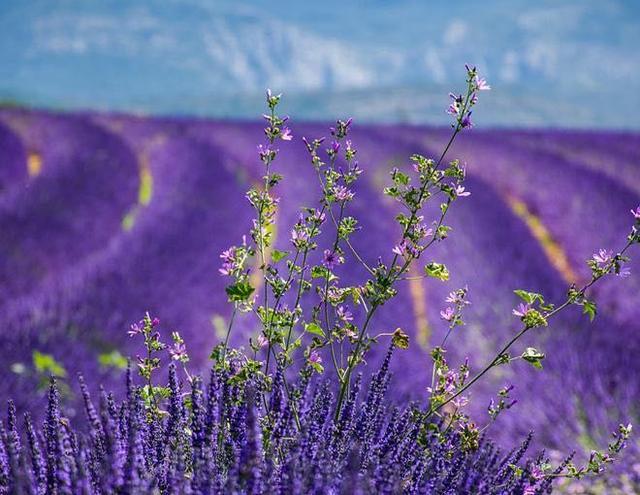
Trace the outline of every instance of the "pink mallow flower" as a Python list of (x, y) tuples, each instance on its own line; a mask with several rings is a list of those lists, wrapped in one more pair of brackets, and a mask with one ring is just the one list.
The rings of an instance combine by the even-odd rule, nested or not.
[(600, 249), (598, 252), (593, 255), (593, 259), (598, 263), (601, 264), (605, 264), (609, 262), (612, 258), (613, 253), (604, 249)]
[(440, 315), (443, 320), (450, 322), (454, 319), (455, 315), (455, 310), (450, 307), (444, 308), (446, 309), (440, 311)]
[(334, 195), (337, 201), (349, 201), (353, 199), (354, 193), (345, 187), (341, 185), (334, 187), (333, 192)]
[(263, 348), (269, 344), (268, 339), (262, 334), (260, 334), (257, 338), (257, 345), (259, 348)]
[(491, 87), (487, 82), (485, 78), (479, 77), (477, 74), (475, 77), (475, 81), (476, 87), (478, 90), (483, 91), (489, 90), (492, 88)]
[(291, 234), (290, 241), (295, 247), (299, 247), (304, 245), (310, 239), (309, 235), (307, 231), (303, 229), (293, 228)]
[(346, 323), (347, 322), (349, 322), (353, 320), (353, 315), (347, 307), (341, 305), (337, 308), (336, 313), (339, 319)]
[(185, 344), (179, 342), (175, 342), (173, 346), (168, 349), (169, 354), (171, 355), (172, 359), (178, 361), (183, 360), (187, 356)]
[(130, 325), (130, 329), (127, 331), (128, 335), (132, 337), (138, 334), (142, 333), (143, 323), (144, 322), (138, 322), (140, 323), (135, 323)]
[(531, 308), (529, 304), (520, 303), (517, 307), (512, 310), (512, 314), (521, 318), (525, 317), (527, 313), (531, 310)]
[(220, 257), (223, 261), (222, 267), (219, 269), (219, 273), (223, 275), (230, 275), (233, 270), (234, 270), (235, 266), (235, 247), (231, 247), (220, 254)]
[(318, 364), (322, 363), (322, 359), (318, 352), (314, 350), (315, 351), (311, 351), (308, 360), (310, 363), (314, 363)]
[(461, 197), (466, 197), (471, 195), (471, 192), (465, 190), (465, 187), (460, 185), (456, 185), (455, 189), (454, 189), (456, 196)]
[(393, 253), (399, 256), (403, 256), (406, 250), (406, 241), (403, 240), (400, 244), (396, 245), (392, 250)]
[(333, 270), (337, 265), (341, 264), (344, 260), (337, 252), (326, 249), (323, 253), (323, 259), (322, 264), (330, 270)]

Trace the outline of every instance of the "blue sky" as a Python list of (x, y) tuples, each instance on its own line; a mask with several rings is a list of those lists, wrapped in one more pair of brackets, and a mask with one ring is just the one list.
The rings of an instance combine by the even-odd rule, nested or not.
[(266, 86), (286, 93), (289, 112), (298, 118), (324, 119), (351, 114), (362, 120), (445, 123), (446, 92), (461, 87), (464, 62), (477, 63), (494, 88), (477, 111), (478, 120), (490, 125), (640, 128), (638, 121), (640, 66), (640, 2), (616, 0), (550, 0), (438, 1), (399, 0), (339, 1), (270, 1), (222, 2), (218, 0), (35, 0), (3, 0), (0, 4), (0, 100), (50, 108), (116, 110), (143, 113), (180, 114), (249, 118), (261, 112), (261, 96)]

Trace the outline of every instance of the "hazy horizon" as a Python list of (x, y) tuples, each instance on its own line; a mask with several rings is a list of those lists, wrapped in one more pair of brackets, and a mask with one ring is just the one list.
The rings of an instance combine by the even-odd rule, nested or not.
[(0, 101), (41, 108), (250, 119), (259, 113), (265, 87), (286, 93), (287, 111), (299, 120), (325, 120), (350, 114), (362, 122), (393, 122), (446, 124), (447, 92), (462, 89), (464, 62), (476, 63), (494, 87), (476, 111), (484, 126), (639, 129), (635, 114), (640, 102), (634, 83), (640, 73), (640, 62), (634, 51), (640, 40), (640, 5), (621, 0), (604, 3), (594, 1), (538, 2), (495, 0), (480, 4), (466, 0), (454, 4), (403, 0), (390, 4), (380, 1), (341, 3), (333, 0), (322, 4), (279, 2), (276, 8), (261, 0), (238, 3), (220, 2), (214, 6), (205, 0), (151, 0), (127, 6), (116, 0), (89, 3), (78, 0), (21, 2), (8, 0), (0, 8)]

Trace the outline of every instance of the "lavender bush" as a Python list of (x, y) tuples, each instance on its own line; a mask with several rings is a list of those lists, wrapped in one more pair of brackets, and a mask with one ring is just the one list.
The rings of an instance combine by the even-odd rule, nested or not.
[[(39, 432), (27, 415), (22, 432), (12, 403), (2, 437), (0, 484), (7, 492), (188, 493), (310, 493), (546, 493), (556, 479), (579, 479), (601, 473), (624, 447), (632, 427), (621, 423), (606, 451), (594, 450), (585, 465), (572, 463), (571, 454), (554, 466), (543, 453), (524, 460), (530, 437), (505, 454), (484, 439), (485, 430), (515, 404), (511, 386), (502, 387), (489, 405), (483, 426), (469, 415), (469, 389), (489, 372), (519, 360), (541, 369), (546, 354), (531, 345), (515, 350), (524, 338), (540, 330), (566, 308), (577, 305), (593, 320), (597, 308), (587, 291), (606, 276), (627, 276), (628, 249), (639, 242), (640, 208), (632, 211), (635, 224), (619, 253), (600, 250), (588, 261), (589, 277), (580, 285), (570, 285), (563, 301), (552, 305), (541, 293), (518, 289), (514, 292), (522, 301), (512, 312), (523, 326), (511, 335), (488, 362), (473, 373), (469, 359), (455, 365), (448, 352), (464, 322), (471, 296), (466, 286), (450, 292), (439, 315), (449, 328), (439, 345), (431, 349), (432, 369), (424, 400), (411, 405), (386, 403), (392, 349), (405, 350), (413, 345), (402, 327), (374, 332), (374, 320), (384, 306), (392, 308), (403, 283), (417, 278), (450, 279), (449, 267), (430, 256), (432, 246), (443, 243), (452, 229), (444, 222), (451, 207), (471, 194), (465, 187), (466, 169), (459, 161), (445, 160), (458, 134), (472, 127), (471, 114), (480, 92), (490, 88), (473, 67), (467, 67), (467, 87), (464, 94), (452, 95), (448, 112), (454, 117), (453, 130), (437, 160), (413, 154), (411, 171), (394, 168), (384, 194), (400, 206), (395, 218), (401, 234), (389, 253), (372, 262), (351, 239), (362, 221), (351, 213), (361, 173), (357, 151), (349, 136), (352, 120), (337, 121), (327, 145), (324, 138), (303, 140), (322, 195), (318, 205), (302, 208), (291, 230), (288, 250), (273, 247), (274, 228), (280, 200), (273, 194), (284, 177), (276, 171), (281, 146), (294, 139), (286, 119), (276, 114), (281, 96), (267, 93), (266, 140), (257, 150), (264, 169), (260, 183), (246, 194), (255, 215), (249, 236), (223, 252), (220, 273), (230, 281), (225, 290), (233, 309), (223, 341), (210, 353), (214, 364), (206, 393), (201, 380), (188, 369), (189, 356), (182, 335), (173, 331), (171, 346), (164, 343), (158, 330), (159, 321), (148, 314), (128, 332), (143, 339), (146, 353), (136, 359), (142, 382), (136, 386), (129, 372), (126, 397), (121, 403), (103, 391), (99, 413), (92, 404), (85, 384), (81, 387), (88, 419), (87, 427), (76, 430), (61, 415), (55, 381), (50, 385), (46, 422)], [(250, 320), (260, 329), (244, 348), (233, 347), (235, 325)], [(382, 345), (387, 351), (378, 371), (368, 379), (358, 372)], [(184, 374), (184, 392), (175, 365), (170, 366), (168, 385), (160, 384), (162, 357), (167, 351)], [(55, 371), (56, 363), (40, 357), (42, 371)], [(425, 220), (435, 202), (437, 214), (432, 223)], [(422, 274), (415, 274), (418, 260), (423, 264)], [(366, 278), (353, 280), (358, 269)], [(357, 266), (346, 271), (347, 260)]]

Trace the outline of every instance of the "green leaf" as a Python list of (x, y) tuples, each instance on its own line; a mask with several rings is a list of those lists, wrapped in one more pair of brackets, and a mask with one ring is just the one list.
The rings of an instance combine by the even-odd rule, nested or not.
[(594, 320), (597, 313), (597, 309), (595, 301), (591, 301), (586, 299), (583, 302), (583, 314), (584, 314), (588, 315), (591, 322)]
[(528, 362), (538, 369), (542, 369), (541, 361), (545, 358), (545, 354), (532, 347), (528, 347), (521, 356), (524, 360)]
[(326, 267), (318, 265), (312, 267), (311, 271), (311, 275), (313, 279), (320, 278), (324, 278), (330, 281), (337, 279), (337, 277), (330, 272)]
[(63, 365), (56, 361), (52, 355), (41, 353), (37, 350), (33, 352), (32, 357), (34, 366), (37, 372), (63, 378), (67, 376), (67, 372)]
[(320, 278), (326, 278), (328, 275), (328, 271), (325, 267), (317, 265), (318, 266), (313, 266), (311, 271), (311, 275), (313, 279)]
[(424, 267), (425, 273), (429, 276), (436, 278), (442, 281), (447, 281), (449, 278), (449, 272), (447, 268), (444, 264), (437, 263), (435, 262), (431, 262)]
[(305, 331), (314, 335), (324, 338), (325, 336), (324, 332), (320, 326), (314, 322), (309, 323), (305, 324)]
[(537, 301), (544, 305), (544, 299), (542, 295), (538, 293), (525, 291), (519, 289), (514, 291), (515, 294), (528, 304), (533, 304)]
[(231, 302), (238, 302), (247, 301), (255, 290), (248, 281), (239, 281), (225, 288), (225, 290)]
[(322, 365), (322, 364), (315, 362), (309, 362), (310, 366), (318, 373), (321, 374), (324, 372), (324, 368)]
[(127, 369), (127, 360), (118, 350), (114, 350), (107, 353), (103, 353), (98, 356), (98, 361), (101, 366), (106, 367), (112, 367), (118, 369)]
[(409, 337), (401, 328), (397, 328), (392, 335), (392, 344), (396, 347), (404, 350), (409, 348)]
[(393, 179), (394, 183), (402, 185), (408, 185), (410, 181), (410, 179), (408, 175), (396, 170), (393, 176)]
[(275, 249), (274, 249), (271, 255), (272, 260), (275, 264), (276, 263), (287, 257), (290, 253), (287, 251), (282, 251)]

